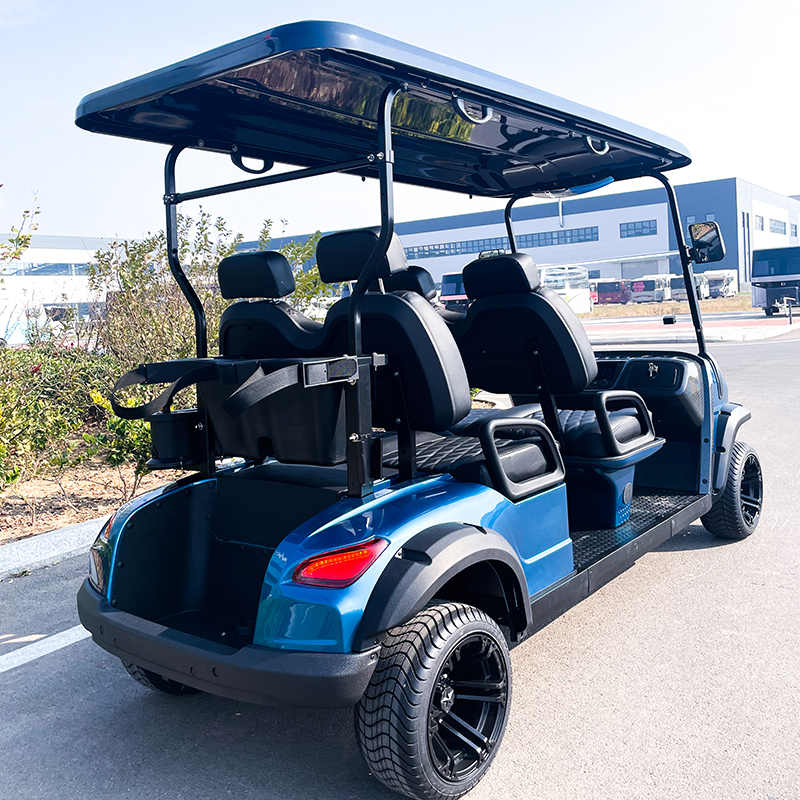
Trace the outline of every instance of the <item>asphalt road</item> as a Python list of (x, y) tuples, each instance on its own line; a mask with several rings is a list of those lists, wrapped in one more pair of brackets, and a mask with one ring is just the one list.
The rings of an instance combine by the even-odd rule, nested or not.
[[(758, 531), (746, 541), (722, 544), (697, 525), (641, 559), (637, 565), (513, 651), (514, 703), (506, 738), (494, 766), (469, 799), (519, 798), (657, 800), (797, 800), (800, 796), (800, 524), (796, 515), (800, 448), (797, 401), (800, 396), (800, 336), (760, 342), (713, 346), (735, 399), (754, 411), (741, 437), (759, 449), (765, 473), (766, 505)], [(85, 639), (0, 674), (0, 798), (131, 798), (153, 800), (240, 798), (396, 798), (371, 778), (356, 752), (350, 711), (281, 710), (251, 706), (206, 695), (169, 699), (133, 683), (115, 659)], [(58, 633), (78, 624), (73, 597), (86, 572), (85, 556), (0, 583), (0, 656), (28, 645), (32, 637)]]

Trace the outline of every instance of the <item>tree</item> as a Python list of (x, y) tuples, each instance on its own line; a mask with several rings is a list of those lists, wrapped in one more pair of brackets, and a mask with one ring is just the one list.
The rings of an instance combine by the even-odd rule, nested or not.
[(4, 267), (9, 261), (18, 260), (29, 247), (33, 233), (39, 227), (36, 219), (40, 213), (37, 203), (38, 198), (34, 197), (34, 202), (31, 209), (23, 211), (22, 220), (19, 227), (12, 227), (5, 242), (0, 243), (0, 267)]
[[(192, 357), (195, 352), (195, 330), (192, 312), (168, 268), (165, 233), (161, 231), (138, 241), (113, 242), (109, 249), (97, 252), (95, 262), (88, 269), (91, 288), (106, 295), (105, 315), (99, 324), (98, 342), (101, 348), (125, 365)], [(223, 311), (232, 302), (221, 297), (217, 277), (219, 261), (235, 252), (243, 240), (242, 234), (232, 232), (221, 217), (214, 219), (201, 209), (197, 221), (180, 214), (178, 218), (179, 259), (205, 310), (210, 354), (218, 351), (219, 324)], [(319, 316), (338, 294), (340, 286), (322, 284), (316, 265), (308, 265), (314, 256), (320, 235), (318, 231), (305, 242), (290, 242), (281, 249), (294, 271), (298, 289), (289, 300), (301, 312)], [(263, 224), (258, 241), (259, 248), (267, 249), (272, 239), (272, 221), (267, 219)]]

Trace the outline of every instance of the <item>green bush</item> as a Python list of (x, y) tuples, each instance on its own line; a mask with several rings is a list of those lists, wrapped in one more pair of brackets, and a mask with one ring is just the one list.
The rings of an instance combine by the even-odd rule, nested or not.
[(70, 460), (79, 432), (84, 425), (103, 422), (106, 413), (92, 400), (92, 391), (108, 394), (111, 377), (119, 371), (118, 361), (110, 357), (46, 340), (25, 349), (0, 349), (0, 487), (19, 479), (34, 476), (47, 467), (58, 467)]
[[(99, 456), (112, 466), (133, 465), (137, 481), (145, 473), (150, 447), (149, 427), (143, 420), (124, 420), (114, 416), (108, 399), (112, 387), (121, 374), (141, 363), (191, 357), (195, 354), (194, 318), (168, 267), (165, 235), (162, 231), (139, 241), (114, 242), (108, 250), (99, 251), (89, 270), (90, 285), (107, 296), (104, 318), (89, 323), (66, 318), (57, 337), (48, 327), (29, 327), (27, 348), (0, 350), (0, 487), (49, 471), (60, 472), (88, 457)], [(220, 296), (216, 272), (219, 261), (234, 252), (244, 237), (231, 231), (221, 218), (214, 219), (202, 210), (197, 220), (179, 216), (179, 258), (206, 311), (210, 354), (217, 351), (220, 316), (230, 302)], [(282, 249), (295, 272), (298, 288), (291, 300), (302, 312), (323, 312), (340, 288), (323, 285), (315, 267), (304, 270), (316, 250), (317, 234), (304, 243), (291, 242)], [(27, 229), (16, 233), (1, 254), (10, 259), (25, 249), (31, 240)], [(137, 387), (124, 393), (127, 404), (138, 405), (157, 394), (161, 387)], [(269, 247), (272, 223), (266, 221), (259, 237), (260, 248)], [(194, 404), (193, 392), (189, 389), (177, 398), (176, 407)]]

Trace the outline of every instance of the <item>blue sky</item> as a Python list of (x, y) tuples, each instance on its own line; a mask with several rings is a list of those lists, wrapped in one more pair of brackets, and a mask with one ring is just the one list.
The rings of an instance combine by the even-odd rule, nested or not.
[[(492, 71), (632, 121), (685, 143), (695, 163), (673, 176), (680, 183), (736, 176), (785, 194), (800, 194), (800, 64), (796, 58), (800, 11), (798, 0), (675, 0), (655, 4), (644, 0), (595, 0), (439, 3), (435, 0), (386, 2), (296, 0), (282, 4), (239, 0), (234, 4), (196, 0), (117, 2), (45, 0), (0, 0), (0, 100), (4, 122), (0, 131), (0, 231), (6, 231), (39, 194), (41, 234), (136, 237), (163, 227), (162, 174), (165, 147), (86, 133), (74, 127), (74, 111), (82, 95), (276, 25), (301, 19), (334, 19), (353, 23)], [(270, 218), (289, 235), (377, 222), (376, 182), (336, 176), (205, 201), (205, 207), (251, 238), (256, 235), (262, 219)], [(397, 219), (406, 220), (497, 207), (496, 202), (453, 197), (401, 186), (397, 195)], [(231, 178), (232, 170), (222, 157), (191, 155), (178, 175), (180, 189)], [(645, 188), (644, 182), (622, 188)]]

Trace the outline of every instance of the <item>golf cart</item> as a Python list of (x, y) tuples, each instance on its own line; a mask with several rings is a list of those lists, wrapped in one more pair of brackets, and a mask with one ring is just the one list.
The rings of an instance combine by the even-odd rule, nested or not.
[[(628, 178), (650, 176), (665, 186), (686, 284), (693, 285), (692, 250), (684, 241), (675, 196), (664, 172), (691, 163), (684, 147), (655, 133), (511, 81), (350, 25), (304, 21), (267, 31), (88, 96), (77, 109), (77, 124), (86, 130), (168, 145), (164, 196), (169, 265), (195, 316), (196, 358), (140, 365), (118, 380), (112, 405), (120, 416), (149, 420), (153, 443), (152, 469), (183, 467), (191, 475), (126, 503), (106, 524), (92, 548), (90, 574), (77, 596), (80, 618), (97, 644), (119, 658), (136, 681), (171, 696), (200, 691), (273, 706), (355, 707), (356, 741), (372, 773), (389, 787), (417, 798), (455, 798), (472, 788), (488, 770), (502, 739), (512, 704), (512, 648), (699, 518), (717, 536), (739, 540), (755, 530), (762, 505), (761, 471), (756, 454), (737, 437), (750, 412), (729, 400), (718, 366), (706, 351), (697, 299), (689, 298), (699, 352), (620, 350), (595, 354), (579, 321), (559, 295), (541, 285), (535, 264), (514, 242), (513, 205), (528, 196), (566, 196)], [(381, 225), (323, 236), (315, 256), (322, 281), (352, 286), (319, 323), (292, 309), (293, 273), (282, 253), (237, 253), (219, 263), (219, 291), (232, 302), (221, 318), (218, 355), (208, 356), (204, 310), (178, 259), (177, 207), (180, 202), (337, 172), (379, 180)], [(435, 307), (431, 275), (409, 264), (394, 230), (393, 184), (397, 182), (504, 200), (510, 251), (474, 260), (462, 272), (470, 309), (460, 314)], [(189, 148), (223, 154), (251, 175), (237, 182), (182, 192), (176, 187), (175, 162)], [(514, 397), (512, 409), (471, 410), (470, 386)], [(125, 387), (166, 386), (148, 403), (132, 408), (119, 398)], [(197, 408), (173, 410), (175, 394), (196, 386)], [(274, 161), (296, 169), (272, 174)]]

